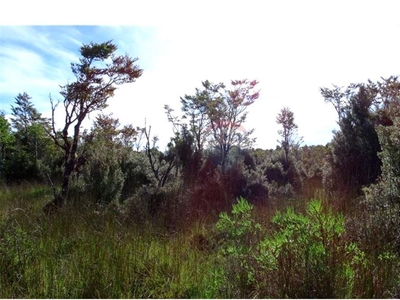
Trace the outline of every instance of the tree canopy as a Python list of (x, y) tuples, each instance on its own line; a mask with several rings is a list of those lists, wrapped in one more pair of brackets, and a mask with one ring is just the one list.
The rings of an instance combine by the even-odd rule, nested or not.
[[(133, 82), (142, 75), (142, 71), (136, 64), (137, 58), (133, 59), (127, 55), (116, 56), (117, 46), (110, 41), (100, 43), (96, 43), (84, 44), (80, 49), (81, 58), (79, 63), (71, 63), (71, 68), (76, 78), (76, 81), (61, 87), (61, 92), (65, 114), (64, 128), (60, 131), (56, 131), (54, 113), (59, 102), (55, 105), (51, 99), (52, 113), (52, 128), (51, 135), (56, 145), (60, 147), (64, 153), (64, 165), (63, 180), (61, 194), (56, 197), (55, 202), (56, 206), (61, 206), (67, 197), (70, 178), (73, 173), (79, 169), (84, 161), (85, 150), (83, 149), (77, 158), (82, 123), (89, 114), (96, 111), (101, 111), (106, 108), (108, 99), (112, 97), (118, 85)], [(73, 125), (73, 133), (71, 140), (69, 136), (69, 130)]]

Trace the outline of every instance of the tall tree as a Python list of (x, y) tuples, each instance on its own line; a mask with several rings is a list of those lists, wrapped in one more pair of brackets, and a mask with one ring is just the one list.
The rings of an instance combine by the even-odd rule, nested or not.
[(381, 106), (377, 113), (378, 119), (376, 129), (382, 151), (377, 153), (382, 163), (382, 172), (377, 181), (363, 189), (367, 206), (369, 208), (368, 217), (368, 224), (367, 239), (374, 240), (378, 248), (385, 250), (391, 249), (395, 252), (399, 253), (400, 245), (400, 238), (399, 234), (400, 226), (400, 221), (399, 217), (400, 213), (400, 83), (396, 77), (391, 77), (372, 85), (378, 93), (377, 99)]
[[(251, 81), (245, 80), (232, 80), (230, 89), (222, 83), (214, 84), (207, 80), (202, 82), (203, 90), (197, 89), (195, 95), (185, 95), (181, 100), (183, 116), (181, 120), (172, 116), (172, 109), (168, 106), (165, 107), (169, 121), (173, 123), (174, 127), (185, 126), (188, 131), (193, 138), (195, 152), (202, 154), (204, 147), (208, 146), (216, 150), (223, 173), (225, 170), (228, 156), (233, 148), (249, 147), (254, 140), (250, 138), (254, 130), (245, 130), (243, 124), (246, 120), (248, 112), (247, 109), (259, 96), (259, 91), (253, 91), (258, 83), (256, 80)], [(181, 122), (188, 119), (188, 124)], [(175, 130), (176, 134), (183, 130)]]
[(222, 83), (214, 85), (207, 81), (202, 83), (204, 88), (203, 90), (196, 88), (196, 92), (195, 95), (186, 95), (183, 97), (181, 97), (181, 109), (184, 114), (182, 118), (189, 121), (188, 128), (194, 138), (195, 144), (195, 150), (200, 153), (203, 151), (204, 144), (206, 141), (209, 134), (210, 125), (210, 121), (208, 108), (208, 104), (210, 100), (215, 98), (215, 96), (224, 85)]
[(394, 124), (394, 120), (400, 117), (400, 82), (398, 76), (392, 76), (388, 78), (382, 78), (382, 81), (378, 81), (377, 83), (369, 82), (368, 87), (373, 90), (377, 93), (376, 101), (374, 101), (375, 108), (374, 109), (377, 114), (377, 123), (384, 126), (390, 126)]
[(294, 121), (294, 113), (287, 107), (283, 107), (277, 117), (276, 122), (282, 126), (282, 129), (278, 130), (279, 135), (283, 138), (279, 142), (284, 150), (285, 154), (285, 159), (287, 163), (289, 160), (289, 156), (291, 149), (300, 145), (302, 138), (298, 136), (297, 129), (298, 131), (298, 125)]
[(26, 179), (39, 178), (41, 161), (46, 159), (51, 141), (46, 133), (46, 129), (49, 125), (49, 121), (44, 118), (41, 115), (34, 106), (29, 95), (24, 92), (23, 94), (19, 94), (15, 99), (15, 106), (11, 106), (12, 116), (11, 120), (14, 131), (16, 146), (13, 155), (13, 174), (9, 175), (15, 179)]
[[(51, 134), (55, 143), (63, 150), (64, 156), (64, 166), (62, 182), (61, 194), (56, 196), (53, 203), (58, 207), (62, 206), (67, 197), (70, 179), (74, 172), (78, 170), (84, 160), (84, 150), (77, 157), (82, 123), (89, 114), (96, 111), (102, 111), (107, 105), (107, 100), (113, 96), (118, 85), (133, 82), (142, 75), (142, 70), (135, 64), (137, 58), (133, 59), (127, 55), (120, 56), (114, 55), (118, 47), (110, 41), (101, 43), (96, 43), (84, 44), (80, 49), (81, 58), (79, 63), (71, 63), (71, 67), (72, 71), (76, 77), (76, 81), (61, 87), (61, 94), (64, 98), (63, 103), (65, 114), (64, 126), (61, 132), (55, 129), (55, 119), (54, 115), (56, 107), (60, 102), (54, 104), (50, 98), (52, 109), (52, 130)], [(70, 127), (73, 131), (71, 139), (69, 133)]]
[(3, 179), (6, 163), (7, 156), (8, 156), (12, 146), (14, 139), (14, 138), (11, 131), (11, 126), (5, 116), (5, 112), (4, 111), (0, 111), (0, 180)]
[(320, 91), (326, 103), (331, 103), (334, 107), (338, 115), (338, 122), (340, 122), (343, 116), (345, 107), (346, 107), (348, 103), (347, 99), (348, 93), (345, 92), (347, 91), (343, 91), (343, 88), (335, 85), (333, 85), (333, 89), (325, 88), (327, 87), (321, 88), (320, 87)]
[(20, 93), (15, 99), (15, 106), (11, 106), (11, 109), (13, 117), (11, 118), (12, 124), (16, 131), (23, 132), (28, 132), (29, 127), (39, 122), (44, 121), (41, 115), (36, 109), (31, 101), (31, 97), (25, 92), (22, 94)]
[[(228, 155), (233, 148), (249, 147), (254, 140), (250, 138), (254, 130), (245, 130), (243, 126), (247, 118), (248, 108), (255, 100), (259, 98), (259, 91), (253, 91), (258, 83), (256, 80), (251, 81), (245, 80), (231, 80), (232, 89), (228, 89), (223, 85), (217, 86), (218, 89), (213, 85), (207, 81), (204, 84), (205, 88), (216, 95), (209, 100), (207, 108), (213, 139), (211, 143), (217, 150), (221, 158), (221, 163), (222, 171), (225, 172)], [(218, 91), (220, 87), (223, 91)]]
[(375, 128), (376, 120), (372, 106), (376, 99), (376, 91), (363, 84), (352, 84), (347, 89), (348, 104), (343, 110), (342, 116), (339, 122), (340, 130), (335, 133), (332, 143), (333, 155), (331, 163), (332, 171), (331, 177), (333, 186), (333, 189), (342, 191), (351, 194), (357, 194), (361, 192), (361, 186), (372, 184), (380, 174), (380, 167), (381, 163), (377, 153), (381, 150), (377, 133)]

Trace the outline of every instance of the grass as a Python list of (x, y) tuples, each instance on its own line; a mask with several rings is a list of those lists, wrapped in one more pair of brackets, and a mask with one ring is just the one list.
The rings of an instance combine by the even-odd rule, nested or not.
[[(326, 258), (326, 249), (342, 254), (336, 277), (337, 284), (345, 287), (341, 295), (346, 297), (383, 298), (393, 297), (394, 286), (398, 283), (399, 260), (396, 254), (389, 252), (372, 255), (360, 250), (351, 256), (336, 248), (351, 244), (338, 238), (319, 249), (319, 233), (315, 228), (314, 243), (307, 248), (302, 243), (302, 236), (291, 229), (285, 229), (285, 223), (275, 223), (281, 227), (272, 230), (270, 221), (277, 210), (270, 207), (257, 208), (249, 214), (250, 208), (242, 203), (246, 216), (225, 215), (225, 222), (216, 236), (216, 223), (196, 223), (190, 227), (171, 233), (150, 222), (138, 226), (113, 210), (99, 210), (87, 205), (66, 208), (59, 214), (49, 217), (43, 216), (41, 208), (51, 197), (52, 189), (38, 185), (25, 184), (21, 186), (2, 187), (0, 194), (0, 298), (217, 298), (254, 297), (265, 298), (289, 295), (296, 295), (296, 289), (304, 287), (301, 274), (307, 270), (293, 269), (303, 264), (304, 254), (303, 249), (317, 249), (316, 264), (310, 272), (323, 272), (318, 267), (318, 257)], [(269, 256), (270, 245), (285, 245), (278, 256)], [(310, 234), (308, 221), (299, 220), (305, 238)], [(274, 259), (280, 266), (276, 269), (270, 268), (264, 259)], [(286, 243), (281, 239), (288, 231), (296, 243)], [(315, 291), (301, 290), (304, 297), (315, 295)], [(338, 261), (332, 259), (326, 267), (334, 269)], [(253, 234), (251, 227), (260, 222), (257, 234)], [(230, 235), (241, 240), (230, 241)], [(254, 222), (248, 223), (248, 218), (254, 218)], [(296, 211), (307, 211), (299, 207)], [(331, 292), (325, 296), (337, 295)], [(236, 224), (233, 229), (228, 224)]]
[(40, 209), (52, 194), (42, 187), (27, 186), (3, 189), (0, 194), (1, 208), (0, 251), (2, 255), (0, 259), (1, 274), (0, 287), (0, 297), (5, 298), (182, 298), (202, 298), (215, 296), (209, 288), (212, 275), (204, 270), (214, 268), (211, 255), (205, 259), (204, 253), (192, 245), (188, 239), (197, 232), (182, 233), (169, 236), (165, 233), (152, 227), (137, 228), (133, 225), (129, 225), (115, 217), (112, 213), (98, 212), (88, 209), (65, 211), (58, 215), (49, 218), (42, 215)]

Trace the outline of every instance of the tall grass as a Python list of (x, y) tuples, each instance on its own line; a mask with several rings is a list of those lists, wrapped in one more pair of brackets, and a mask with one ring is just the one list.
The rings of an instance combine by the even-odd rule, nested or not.
[(366, 298), (393, 297), (398, 283), (399, 260), (397, 255), (390, 251), (372, 254), (347, 233), (343, 216), (332, 211), (327, 201), (309, 203), (304, 200), (304, 207), (286, 210), (267, 208), (255, 208), (243, 199), (233, 206), (232, 212), (221, 214), (218, 223), (196, 223), (173, 233), (152, 222), (139, 223), (127, 222), (126, 216), (111, 208), (101, 209), (87, 204), (68, 206), (62, 211), (48, 218), (40, 210), (52, 195), (51, 188), (26, 184), (22, 186), (5, 187), (0, 190), (0, 297), (5, 298), (215, 298), (256, 297), (260, 298), (279, 297), (361, 297)]
[(56, 215), (49, 218), (41, 214), (40, 208), (46, 201), (46, 192), (39, 187), (26, 186), (12, 189), (3, 189), (0, 195), (1, 199), (0, 258), (0, 297), (5, 298), (182, 298), (196, 298), (215, 297), (213, 290), (213, 259), (211, 254), (207, 256), (190, 242), (190, 238), (195, 232), (177, 234), (170, 236), (149, 224), (147, 228), (138, 228), (128, 225), (113, 214), (106, 211), (101, 212), (88, 209), (67, 209)]

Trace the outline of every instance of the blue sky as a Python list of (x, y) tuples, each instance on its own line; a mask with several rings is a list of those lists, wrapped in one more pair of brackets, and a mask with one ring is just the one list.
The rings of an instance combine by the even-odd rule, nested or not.
[[(138, 64), (145, 72), (136, 82), (119, 88), (105, 113), (111, 112), (124, 124), (143, 125), (145, 118), (152, 127), (152, 132), (160, 136), (160, 145), (165, 144), (173, 134), (162, 106), (167, 103), (180, 114), (180, 97), (194, 93), (204, 80), (228, 83), (233, 79), (259, 80), (260, 97), (249, 109), (248, 121), (243, 128), (255, 128), (256, 146), (263, 148), (275, 148), (278, 139), (276, 117), (282, 107), (289, 106), (294, 113), (304, 144), (325, 144), (332, 139), (332, 130), (337, 127), (335, 110), (329, 104), (325, 104), (318, 88), (367, 81), (400, 74), (400, 1), (221, 1), (160, 1), (132, 2), (112, 1), (112, 7), (92, 8), (93, 1), (72, 1), (66, 7), (51, 8), (46, 1), (12, 1), (0, 13), (0, 108), (8, 113), (18, 93), (27, 92), (38, 110), (46, 116), (50, 115), (49, 93), (55, 99), (60, 99), (59, 86), (75, 80), (69, 64), (79, 60), (79, 47), (84, 43), (112, 40), (118, 45), (118, 53), (138, 57)], [(57, 116), (62, 121), (61, 111)]]

